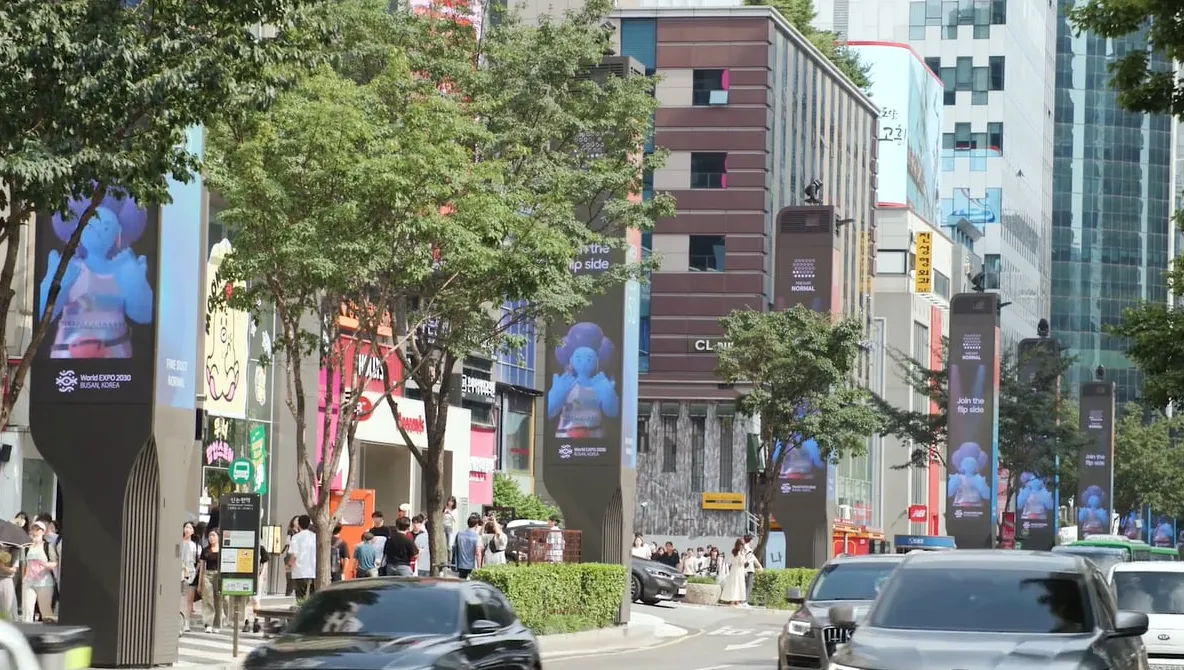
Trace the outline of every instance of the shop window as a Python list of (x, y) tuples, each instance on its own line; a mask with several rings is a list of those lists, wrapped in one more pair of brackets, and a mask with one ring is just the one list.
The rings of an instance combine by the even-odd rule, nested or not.
[(721, 106), (728, 104), (728, 71), (721, 69), (695, 69), (692, 74), (692, 105), (697, 106)]
[(726, 188), (726, 170), (727, 154), (722, 152), (692, 152), (691, 157), (691, 189), (719, 189)]
[(721, 235), (689, 235), (689, 270), (694, 271), (724, 272), (725, 248), (725, 238)]
[(530, 454), (533, 425), (532, 419), (534, 399), (529, 396), (517, 393), (507, 393), (505, 397), (505, 410), (502, 416), (502, 462), (504, 470), (518, 472), (530, 472)]
[(493, 405), (461, 399), (461, 407), (470, 410), (471, 414), (471, 423), (483, 426), (492, 426), (496, 425), (493, 417)]

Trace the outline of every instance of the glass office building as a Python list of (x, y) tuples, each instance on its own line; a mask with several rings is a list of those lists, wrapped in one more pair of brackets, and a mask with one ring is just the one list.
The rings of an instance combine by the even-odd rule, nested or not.
[(1105, 334), (1106, 327), (1121, 321), (1123, 310), (1144, 301), (1166, 302), (1169, 296), (1164, 274), (1169, 265), (1171, 196), (1172, 122), (1168, 116), (1132, 114), (1121, 111), (1109, 83), (1108, 65), (1123, 54), (1145, 48), (1140, 38), (1106, 39), (1089, 34), (1076, 36), (1062, 8), (1058, 16), (1056, 82), (1053, 229), (1052, 332), (1077, 358), (1068, 378), (1072, 388), (1091, 379), (1098, 364), (1106, 367), (1108, 379), (1117, 382), (1119, 404), (1136, 399), (1140, 383), (1138, 372), (1125, 358), (1123, 340)]

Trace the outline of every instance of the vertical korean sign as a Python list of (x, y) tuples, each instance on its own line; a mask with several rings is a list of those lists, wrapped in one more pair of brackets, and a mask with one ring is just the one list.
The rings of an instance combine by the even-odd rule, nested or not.
[(946, 453), (947, 483), (946, 525), (948, 534), (954, 537), (958, 548), (969, 549), (994, 547), (994, 520), (997, 516), (996, 485), (998, 465), (998, 397), (1000, 368), (998, 322), (999, 299), (996, 294), (982, 293), (957, 294), (951, 302), (949, 369), (948, 433)]
[(1076, 511), (1079, 537), (1083, 539), (1091, 535), (1110, 533), (1112, 510), (1115, 398), (1113, 382), (1098, 381), (1082, 383), (1080, 391), (1080, 430), (1090, 438), (1090, 442), (1081, 452), (1079, 466), (1079, 487), (1076, 498)]
[(251, 493), (229, 493), (221, 497), (219, 513), (223, 532), (220, 560), (221, 591), (223, 595), (249, 596), (254, 594), (258, 575), (258, 549), (260, 545), (261, 511), (259, 494)]
[(930, 293), (932, 289), (932, 232), (922, 232), (917, 234), (915, 245), (915, 269), (914, 292), (919, 293)]

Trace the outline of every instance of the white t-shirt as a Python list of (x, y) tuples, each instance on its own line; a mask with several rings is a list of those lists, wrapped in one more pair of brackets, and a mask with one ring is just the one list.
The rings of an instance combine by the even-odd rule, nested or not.
[(295, 559), (291, 574), (293, 579), (314, 579), (316, 575), (316, 535), (310, 530), (301, 530), (292, 537), (289, 544), (289, 552)]
[(547, 562), (562, 563), (564, 559), (564, 540), (562, 532), (559, 528), (552, 528), (547, 535), (547, 542), (548, 546), (547, 553)]

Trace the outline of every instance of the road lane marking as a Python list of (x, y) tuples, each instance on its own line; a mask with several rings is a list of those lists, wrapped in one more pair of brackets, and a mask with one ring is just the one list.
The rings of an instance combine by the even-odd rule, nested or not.
[(570, 660), (576, 660), (606, 656), (622, 655), (653, 650), (675, 645), (703, 635), (703, 631), (693, 631), (688, 634), (680, 637), (669, 639), (665, 642), (636, 648), (622, 648), (596, 652), (587, 652), (575, 651), (570, 655), (559, 652), (553, 655), (544, 655), (542, 660), (547, 661), (548, 665), (552, 663), (559, 663)]
[(711, 666), (704, 668), (699, 668), (695, 670), (724, 670), (727, 668), (735, 667), (731, 665), (717, 665), (715, 666)]
[(745, 643), (731, 644), (727, 645), (724, 650), (727, 651), (731, 651), (756, 648), (767, 642), (773, 633), (771, 632), (761, 632), (756, 634), (754, 639)]

